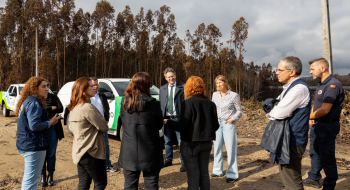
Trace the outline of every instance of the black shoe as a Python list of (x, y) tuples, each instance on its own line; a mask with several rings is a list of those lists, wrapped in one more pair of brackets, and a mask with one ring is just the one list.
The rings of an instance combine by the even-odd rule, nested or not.
[(319, 182), (318, 180), (314, 180), (309, 178), (304, 179), (306, 180), (302, 180), (302, 182), (304, 186), (308, 186), (316, 188), (320, 188), (322, 187)]
[(109, 167), (107, 167), (106, 170), (108, 172), (117, 172), (118, 170), (119, 169), (112, 166)]
[(218, 175), (214, 174), (212, 174), (211, 177), (213, 178), (225, 176), (222, 174)]
[(49, 172), (47, 179), (47, 182), (48, 186), (53, 186), (54, 185), (53, 178), (53, 172)]
[(180, 169), (180, 172), (186, 172), (187, 170), (185, 166), (184, 165), (183, 163)]
[(165, 159), (164, 166), (165, 167), (167, 167), (172, 165), (172, 161), (166, 160)]
[(40, 186), (44, 187), (48, 185), (46, 179), (46, 172), (43, 172), (41, 173)]
[(228, 178), (227, 178), (226, 181), (228, 183), (233, 183), (238, 179)]

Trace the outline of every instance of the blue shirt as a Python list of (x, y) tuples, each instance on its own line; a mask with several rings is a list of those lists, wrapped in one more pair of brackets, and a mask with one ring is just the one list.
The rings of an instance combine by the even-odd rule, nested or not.
[(328, 114), (322, 117), (322, 118), (327, 119), (339, 119), (340, 117), (341, 112), (344, 99), (345, 95), (344, 90), (341, 83), (331, 75), (330, 74), (323, 82), (319, 82), (317, 88), (315, 92), (315, 97), (313, 110), (314, 112), (321, 107), (323, 103), (329, 103), (333, 104)]

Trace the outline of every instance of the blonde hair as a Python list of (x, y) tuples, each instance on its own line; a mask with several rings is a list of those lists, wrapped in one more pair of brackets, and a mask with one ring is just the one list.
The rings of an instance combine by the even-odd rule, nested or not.
[[(226, 85), (227, 90), (231, 90), (231, 88), (228, 83), (228, 79), (224, 76), (222, 75), (218, 75), (215, 79), (214, 83), (216, 84), (217, 80), (219, 80), (224, 82), (226, 83), (225, 87)], [(217, 90), (218, 91), (219, 91), (218, 87)]]

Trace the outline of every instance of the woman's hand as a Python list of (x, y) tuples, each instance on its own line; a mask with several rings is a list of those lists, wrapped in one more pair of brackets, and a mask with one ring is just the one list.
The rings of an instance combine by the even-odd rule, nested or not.
[(232, 124), (233, 123), (234, 123), (233, 119), (230, 119), (226, 120), (225, 124), (228, 123)]
[(309, 120), (309, 125), (314, 126), (315, 124), (315, 120)]
[(56, 106), (52, 106), (51, 109), (54, 110), (58, 108)]
[(165, 125), (167, 123), (167, 119), (164, 119), (163, 121), (163, 125)]
[(54, 114), (56, 115), (52, 118), (50, 120), (52, 126), (56, 124), (59, 120), (60, 118), (61, 120), (62, 116), (57, 114)]

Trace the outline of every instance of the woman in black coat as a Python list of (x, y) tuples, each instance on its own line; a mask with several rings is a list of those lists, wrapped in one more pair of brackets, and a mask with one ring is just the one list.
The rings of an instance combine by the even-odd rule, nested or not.
[[(46, 155), (41, 175), (40, 186), (48, 186), (46, 185), (52, 186), (54, 185), (53, 178), (53, 174), (55, 170), (56, 157), (56, 153), (58, 142), (58, 140), (60, 140), (65, 137), (64, 136), (61, 120), (57, 120), (59, 121), (54, 125), (54, 130), (51, 131), (51, 140), (50, 145), (46, 153)], [(63, 112), (63, 107), (61, 102), (58, 97), (54, 94), (48, 93), (48, 95), (46, 99), (47, 108), (46, 109), (48, 113), (50, 119), (55, 116), (55, 115)], [(48, 171), (48, 175), (46, 178), (46, 169)]]
[(159, 189), (158, 183), (160, 170), (163, 166), (163, 150), (159, 135), (159, 131), (162, 127), (163, 123), (163, 119), (159, 102), (155, 98), (151, 97), (150, 91), (151, 83), (151, 78), (147, 73), (139, 72), (133, 76), (132, 80), (127, 88), (125, 92), (125, 96), (122, 100), (122, 105), (120, 110), (120, 114), (123, 130), (123, 136), (121, 144), (121, 150), (118, 162), (118, 164), (123, 170), (125, 179), (124, 188), (126, 190), (134, 190), (138, 189), (138, 183), (141, 170), (143, 173), (145, 189), (150, 189), (154, 190)]
[(164, 124), (167, 124), (168, 127), (174, 130), (179, 131), (181, 135), (180, 152), (187, 170), (188, 184), (188, 190), (210, 190), (210, 183), (208, 167), (209, 163), (210, 154), (212, 147), (212, 140), (215, 140), (215, 133), (219, 126), (217, 114), (216, 105), (205, 97), (205, 85), (203, 81), (200, 77), (192, 76), (187, 81), (184, 88), (185, 101), (181, 104), (181, 116), (179, 121), (168, 120), (164, 120)]

